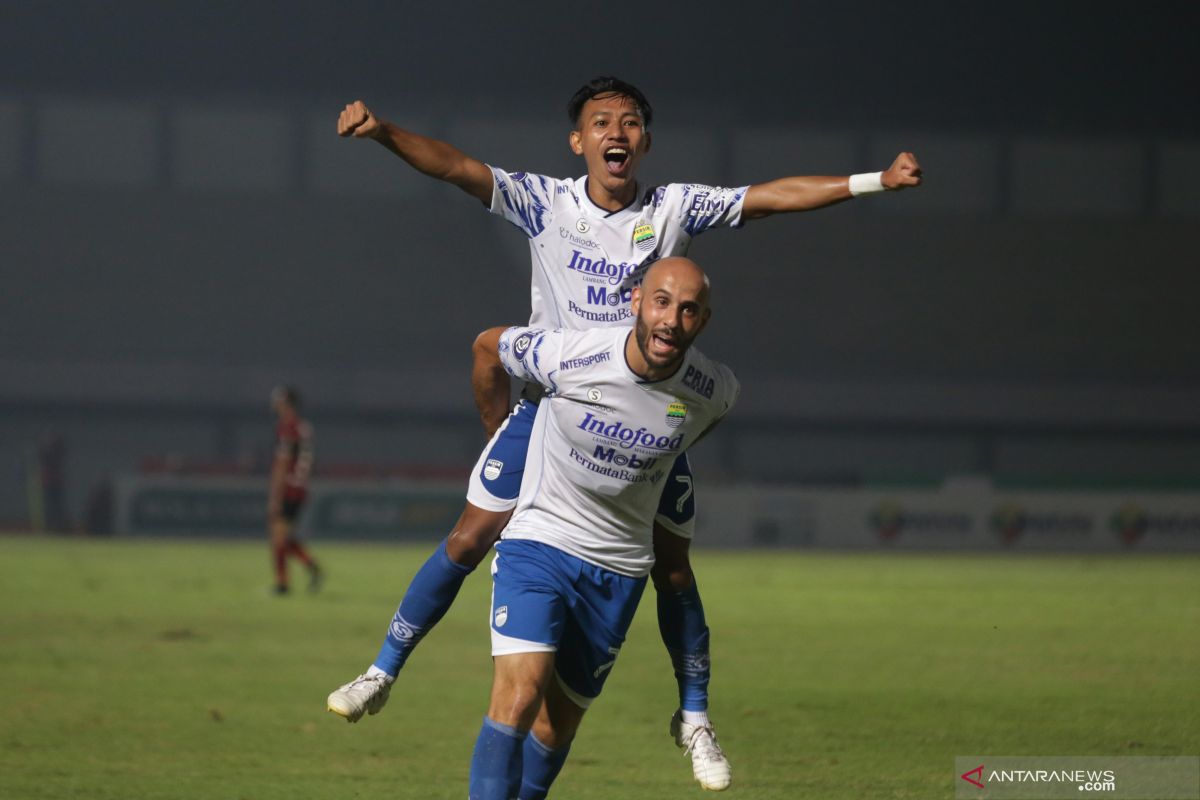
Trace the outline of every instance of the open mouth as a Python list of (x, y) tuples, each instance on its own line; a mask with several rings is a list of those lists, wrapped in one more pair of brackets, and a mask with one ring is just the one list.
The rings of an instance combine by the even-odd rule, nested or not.
[(604, 151), (604, 159), (609, 173), (615, 175), (619, 174), (624, 170), (629, 158), (629, 153), (627, 149), (622, 147), (611, 147)]
[(668, 357), (675, 353), (677, 349), (677, 345), (674, 337), (668, 334), (660, 332), (654, 332), (650, 338), (650, 349), (653, 354), (660, 357)]

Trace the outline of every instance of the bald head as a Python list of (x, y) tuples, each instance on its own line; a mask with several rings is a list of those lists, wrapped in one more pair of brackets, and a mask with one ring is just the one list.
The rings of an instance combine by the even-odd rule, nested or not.
[(633, 290), (631, 308), (635, 316), (635, 326), (626, 348), (627, 361), (636, 373), (647, 379), (656, 380), (669, 376), (679, 367), (689, 347), (705, 326), (711, 314), (709, 303), (709, 281), (702, 269), (694, 261), (681, 257), (671, 257), (656, 262), (647, 269), (640, 285)]
[(662, 259), (652, 264), (643, 276), (642, 285), (643, 294), (648, 294), (657, 288), (666, 284), (672, 284), (680, 290), (691, 290), (687, 292), (707, 309), (710, 292), (710, 283), (708, 277), (695, 261), (685, 257), (677, 256)]

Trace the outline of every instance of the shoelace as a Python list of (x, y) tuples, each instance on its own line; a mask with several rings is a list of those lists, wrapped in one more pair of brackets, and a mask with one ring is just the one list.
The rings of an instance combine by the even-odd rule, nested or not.
[(382, 676), (369, 676), (363, 675), (353, 681), (346, 691), (352, 691), (361, 688), (365, 688), (371, 684), (378, 684), (381, 688), (385, 685)]
[(716, 741), (715, 733), (711, 727), (701, 726), (694, 730), (684, 750), (686, 756), (694, 751), (706, 760), (715, 760), (723, 757), (723, 752)]

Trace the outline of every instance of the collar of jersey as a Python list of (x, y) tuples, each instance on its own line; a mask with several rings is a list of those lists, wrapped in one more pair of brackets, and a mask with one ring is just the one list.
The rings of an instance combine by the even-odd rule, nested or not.
[(582, 194), (588, 208), (599, 215), (604, 218), (611, 218), (621, 214), (627, 211), (636, 204), (641, 196), (641, 189), (640, 184), (635, 184), (635, 192), (630, 202), (621, 208), (613, 211), (608, 210), (600, 207), (592, 201), (588, 192), (588, 186), (589, 176), (583, 176)]

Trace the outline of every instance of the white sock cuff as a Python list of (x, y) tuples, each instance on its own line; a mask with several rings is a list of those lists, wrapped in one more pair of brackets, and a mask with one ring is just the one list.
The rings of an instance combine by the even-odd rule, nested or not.
[(395, 676), (389, 675), (387, 672), (372, 664), (368, 669), (366, 673), (367, 677), (385, 676), (386, 682), (390, 684), (395, 680)]
[(709, 726), (710, 722), (706, 711), (690, 711), (685, 709), (681, 709), (681, 716), (683, 721), (689, 725), (705, 727)]

